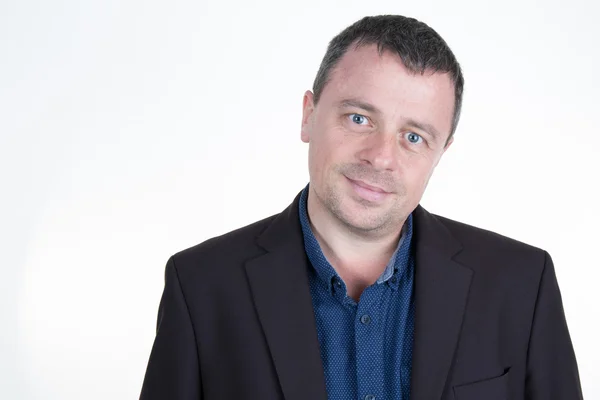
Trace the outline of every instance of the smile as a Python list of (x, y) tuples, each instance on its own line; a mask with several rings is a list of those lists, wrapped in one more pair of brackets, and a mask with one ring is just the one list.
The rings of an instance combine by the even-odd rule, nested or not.
[(350, 179), (346, 177), (351, 185), (355, 193), (362, 198), (370, 202), (380, 202), (392, 194), (381, 189), (367, 184), (363, 182)]

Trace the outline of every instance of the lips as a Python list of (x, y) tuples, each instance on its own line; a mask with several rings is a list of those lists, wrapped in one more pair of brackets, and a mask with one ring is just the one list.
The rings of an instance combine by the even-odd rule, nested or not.
[(356, 184), (366, 189), (376, 192), (386, 194), (391, 193), (377, 186), (372, 185), (368, 184), (365, 182), (360, 180), (356, 180), (348, 178), (350, 180)]

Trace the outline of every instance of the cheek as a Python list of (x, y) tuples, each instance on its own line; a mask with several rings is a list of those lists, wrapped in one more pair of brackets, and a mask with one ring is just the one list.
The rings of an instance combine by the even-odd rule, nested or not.
[(322, 133), (315, 142), (314, 147), (315, 159), (325, 166), (329, 166), (344, 162), (345, 155), (350, 149), (351, 145), (350, 138), (342, 132), (335, 129), (322, 132)]
[(323, 137), (320, 137), (316, 140), (312, 139), (309, 149), (309, 160), (311, 172), (314, 178), (320, 181), (328, 174), (332, 166), (335, 162), (333, 156), (334, 146)]
[(415, 158), (405, 174), (406, 180), (406, 184), (411, 187), (416, 191), (419, 189), (424, 189), (428, 182), (433, 172), (433, 165), (432, 160), (426, 157), (419, 158)]

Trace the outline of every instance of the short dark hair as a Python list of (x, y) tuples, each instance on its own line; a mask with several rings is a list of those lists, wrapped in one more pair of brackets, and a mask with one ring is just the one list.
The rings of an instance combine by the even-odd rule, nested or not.
[(449, 73), (455, 89), (455, 98), (454, 111), (451, 131), (446, 144), (454, 134), (459, 120), (462, 103), (464, 80), (460, 66), (450, 48), (440, 35), (426, 24), (413, 18), (397, 15), (378, 15), (365, 17), (346, 28), (330, 41), (325, 55), (322, 61), (313, 84), (314, 102), (318, 102), (321, 94), (330, 77), (331, 71), (353, 43), (358, 47), (372, 44), (376, 44), (380, 56), (386, 50), (397, 53), (405, 66), (410, 72), (423, 74), (427, 71), (443, 73)]

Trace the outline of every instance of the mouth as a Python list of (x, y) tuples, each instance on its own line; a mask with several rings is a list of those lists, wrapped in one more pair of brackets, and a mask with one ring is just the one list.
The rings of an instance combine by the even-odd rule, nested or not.
[(370, 202), (380, 202), (392, 194), (392, 193), (385, 190), (379, 187), (371, 185), (359, 180), (353, 180), (347, 177), (346, 177), (357, 195), (366, 200)]

